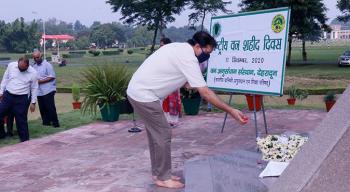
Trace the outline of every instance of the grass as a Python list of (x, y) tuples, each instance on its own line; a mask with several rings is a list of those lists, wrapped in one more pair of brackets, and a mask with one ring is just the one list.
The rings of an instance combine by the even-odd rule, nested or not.
[[(313, 47), (308, 47), (306, 48), (308, 61), (315, 64), (320, 63), (329, 63), (336, 64), (339, 56), (344, 52), (349, 49), (350, 49), (350, 46), (334, 46), (330, 47), (324, 46), (317, 46)], [(302, 61), (302, 51), (301, 47), (293, 47), (292, 50), (292, 63), (297, 63)]]
[[(34, 120), (30, 120), (28, 123), (30, 139), (45, 137), (45, 136), (68, 130), (74, 128), (94, 122), (97, 120), (101, 120), (100, 114), (95, 117), (94, 117), (87, 115), (82, 115), (80, 111), (71, 111), (65, 113), (59, 114), (60, 127), (58, 128), (54, 128), (50, 126), (43, 126), (41, 120), (39, 119)], [(12, 137), (6, 137), (6, 139), (0, 139), (0, 147), (6, 146), (9, 145), (16, 144), (19, 142), (19, 138), (16, 132), (16, 128), (14, 128), (14, 136)], [(119, 119), (122, 120), (128, 119), (128, 120), (132, 119), (132, 116), (127, 114), (122, 114), (124, 115), (120, 115)]]
[[(82, 116), (80, 112), (81, 111), (70, 111), (72, 112), (62, 113), (64, 114), (59, 114), (59, 118), (61, 126), (60, 128), (55, 128), (41, 125), (41, 120), (38, 119), (29, 121), (28, 124), (30, 134), (29, 134), (31, 139), (38, 138), (53, 134), (59, 132), (67, 130), (83, 125), (90, 123), (95, 121), (95, 119), (88, 116)], [(6, 139), (1, 139), (0, 142), (0, 147), (8, 145), (15, 144), (19, 142), (19, 138), (15, 132), (15, 136), (11, 137), (7, 137)], [(16, 128), (13, 129), (16, 130)]]

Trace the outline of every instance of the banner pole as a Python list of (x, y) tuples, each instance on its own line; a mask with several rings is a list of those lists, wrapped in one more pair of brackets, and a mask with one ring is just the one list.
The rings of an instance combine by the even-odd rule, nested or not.
[(267, 127), (266, 117), (265, 113), (264, 102), (263, 97), (261, 97), (261, 101), (263, 114), (264, 121), (265, 131), (266, 136), (268, 134)]
[[(222, 134), (225, 126), (225, 125), (228, 113), (226, 111), (224, 121), (222, 127), (221, 132)], [(229, 105), (231, 105), (232, 96), (232, 92), (230, 95), (229, 101)]]
[(256, 111), (257, 113), (256, 108), (256, 99), (254, 94), (252, 94), (253, 98), (254, 113), (254, 119), (255, 127), (256, 139), (258, 136), (258, 131), (257, 122), (257, 118)]

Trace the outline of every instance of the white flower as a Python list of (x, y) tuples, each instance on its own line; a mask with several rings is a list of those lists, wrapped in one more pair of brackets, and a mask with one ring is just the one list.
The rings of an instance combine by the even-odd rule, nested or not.
[(307, 142), (308, 138), (307, 137), (303, 137), (299, 135), (291, 135), (288, 137), (284, 135), (283, 136), (277, 135), (269, 135), (264, 138), (257, 138), (257, 144), (263, 156), (263, 160), (287, 161), (290, 161), (296, 154), (299, 150), (302, 145)]

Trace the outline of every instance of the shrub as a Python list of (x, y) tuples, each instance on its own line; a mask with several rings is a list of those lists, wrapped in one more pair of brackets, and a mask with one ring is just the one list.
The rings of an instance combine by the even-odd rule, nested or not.
[(301, 100), (306, 99), (308, 96), (308, 92), (306, 90), (302, 90), (298, 88), (294, 85), (293, 85), (289, 87), (288, 87), (286, 91), (290, 98), (293, 98)]
[(133, 50), (128, 50), (127, 53), (129, 54), (133, 54)]
[(72, 95), (73, 99), (75, 102), (79, 102), (80, 98), (80, 88), (78, 84), (73, 84), (72, 87)]
[(323, 99), (325, 102), (330, 101), (335, 101), (336, 99), (336, 93), (333, 91), (328, 91), (324, 97)]
[(89, 53), (93, 55), (94, 56), (99, 56), (100, 55), (100, 51), (94, 50), (89, 50)]
[(82, 103), (82, 109), (83, 113), (87, 112), (91, 114), (95, 115), (98, 107), (102, 108), (108, 104), (113, 104), (125, 99), (127, 86), (131, 77), (130, 73), (125, 66), (121, 65), (106, 65), (102, 66), (92, 66), (83, 71), (82, 75), (85, 89), (85, 97)]

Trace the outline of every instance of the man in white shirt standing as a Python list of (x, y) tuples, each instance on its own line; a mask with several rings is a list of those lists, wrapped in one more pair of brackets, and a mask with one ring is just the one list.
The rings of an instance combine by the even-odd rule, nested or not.
[(37, 98), (38, 100), (39, 108), (42, 120), (42, 124), (47, 126), (60, 127), (57, 114), (56, 110), (54, 97), (56, 92), (56, 79), (55, 72), (52, 65), (47, 61), (42, 59), (42, 55), (40, 51), (34, 51), (32, 55), (35, 62), (33, 66), (36, 71), (37, 71), (38, 75), (38, 82), (39, 86)]
[[(35, 111), (35, 107), (37, 96), (38, 83), (37, 78), (37, 72), (29, 64), (29, 59), (22, 57), (17, 62), (13, 62), (9, 63), (2, 80), (0, 88), (0, 119), (3, 119), (5, 115), (11, 112), (14, 114), (16, 122), (18, 132), (21, 143), (22, 142), (29, 140), (29, 135), (27, 118), (28, 110), (28, 103), (30, 102), (30, 111), (33, 112)], [(4, 130), (0, 130), (0, 135), (4, 134)], [(31, 94), (31, 102), (29, 99)]]
[(128, 98), (135, 111), (145, 123), (148, 139), (153, 179), (158, 186), (170, 188), (181, 188), (185, 185), (179, 181), (179, 177), (171, 175), (171, 130), (161, 107), (160, 100), (181, 87), (187, 82), (193, 88), (197, 89), (203, 98), (218, 108), (227, 112), (235, 119), (243, 124), (246, 123), (245, 117), (242, 112), (229, 106), (218, 98), (215, 93), (208, 88), (201, 72), (199, 64), (209, 59), (210, 54), (217, 45), (215, 39), (206, 32), (198, 32), (186, 43), (172, 43), (163, 46), (145, 60), (134, 74), (128, 86), (127, 92)]

